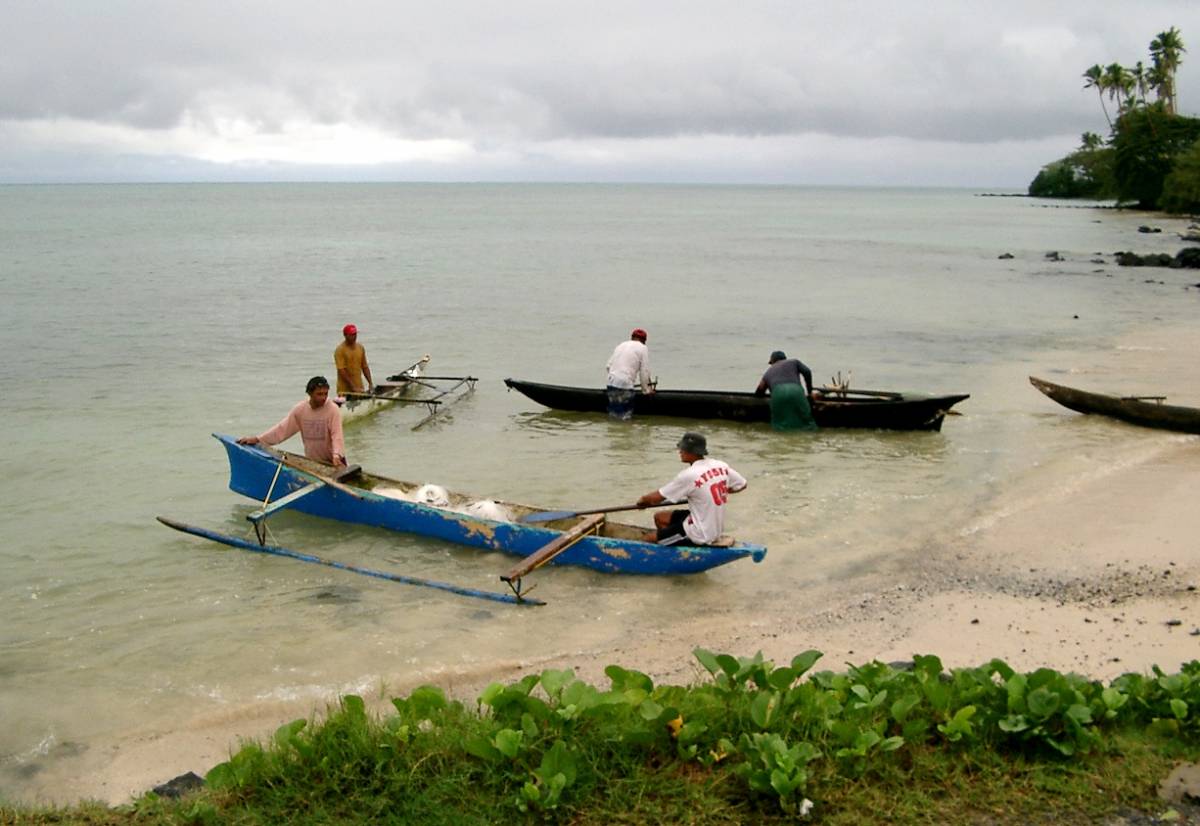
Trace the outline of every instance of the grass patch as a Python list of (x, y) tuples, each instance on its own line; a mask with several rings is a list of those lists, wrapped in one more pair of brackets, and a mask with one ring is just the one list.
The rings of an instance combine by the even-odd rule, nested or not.
[(1121, 811), (1164, 812), (1155, 790), (1176, 761), (1200, 759), (1200, 662), (1187, 663), (1178, 674), (1125, 675), (1107, 685), (1047, 669), (1020, 675), (998, 659), (978, 668), (946, 671), (936, 657), (920, 656), (905, 670), (871, 662), (840, 673), (811, 671), (821, 654), (807, 651), (785, 664), (695, 650), (712, 679), (693, 686), (655, 686), (647, 675), (613, 665), (605, 670), (611, 684), (603, 689), (577, 680), (571, 671), (550, 670), (486, 689), (473, 707), (447, 699), (440, 689), (428, 685), (392, 702), (396, 713), (373, 718), (360, 697), (346, 696), (322, 721), (298, 720), (280, 727), (269, 743), (251, 742), (208, 773), (205, 788), (177, 802), (148, 794), (128, 805), (30, 809), (0, 806), (0, 824), (183, 824), (366, 823), (479, 824), (505, 822), (593, 824), (710, 823), (783, 823), (805, 818), (822, 823), (1095, 823)]

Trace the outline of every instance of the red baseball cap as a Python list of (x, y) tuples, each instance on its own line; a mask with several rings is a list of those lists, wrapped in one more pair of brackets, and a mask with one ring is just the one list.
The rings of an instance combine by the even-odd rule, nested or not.
[(343, 329), (343, 335), (345, 336), (356, 335), (358, 331), (356, 326), (353, 324), (346, 324)]
[(639, 339), (644, 342), (647, 338), (647, 334), (645, 330), (641, 328), (635, 328), (631, 334), (631, 338)]

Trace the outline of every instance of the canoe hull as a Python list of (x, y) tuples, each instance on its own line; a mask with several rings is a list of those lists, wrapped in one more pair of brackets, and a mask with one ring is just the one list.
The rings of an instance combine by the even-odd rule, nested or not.
[[(367, 483), (361, 488), (354, 486), (358, 496), (326, 486), (296, 500), (291, 508), (314, 516), (424, 536), (484, 550), (500, 551), (523, 557), (532, 554), (562, 534), (561, 530), (522, 523), (496, 522), (445, 509), (379, 495), (367, 488), (373, 482), (407, 484), (363, 473)], [(623, 538), (588, 536), (555, 558), (550, 564), (581, 566), (604, 572), (664, 575), (696, 573), (748, 557), (760, 562), (766, 552), (765, 546), (741, 543), (728, 547), (665, 546)], [(230, 488), (235, 492), (261, 502), (270, 490), (272, 501), (312, 483), (312, 478), (286, 464), (281, 468), (278, 456), (256, 446), (238, 445), (233, 437), (214, 433), (226, 450), (230, 465)], [(526, 511), (539, 510), (525, 506), (511, 506)], [(271, 489), (277, 470), (279, 475)]]
[(1030, 383), (1045, 395), (1063, 406), (1080, 413), (1101, 415), (1142, 426), (1200, 435), (1200, 409), (1174, 405), (1169, 405), (1079, 390), (1030, 376)]
[[(957, 403), (969, 397), (965, 394), (938, 396), (925, 396), (895, 393), (861, 398), (815, 398), (812, 405), (814, 418), (819, 428), (849, 428), (940, 431), (945, 414)], [(637, 416), (663, 416), (769, 424), (771, 420), (769, 398), (748, 392), (725, 392), (678, 390), (660, 390), (653, 394), (636, 394), (633, 413)], [(605, 389), (573, 387), (505, 379), (506, 385), (542, 405), (559, 410), (604, 414), (608, 408)]]
[[(341, 404), (342, 422), (359, 421), (385, 408), (394, 407), (395, 403), (382, 398), (359, 398), (349, 397)], [(399, 400), (408, 398), (412, 393), (413, 389), (419, 386), (415, 380), (420, 379), (424, 373), (425, 366), (428, 359), (419, 361), (408, 369), (392, 377), (396, 381), (408, 382), (402, 386), (386, 388), (374, 387), (369, 390), (376, 395)]]

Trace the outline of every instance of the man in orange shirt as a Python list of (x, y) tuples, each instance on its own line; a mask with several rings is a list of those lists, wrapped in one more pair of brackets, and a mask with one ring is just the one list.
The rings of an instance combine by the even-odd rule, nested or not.
[[(340, 396), (348, 392), (363, 393), (370, 393), (374, 386), (364, 347), (357, 343), (357, 327), (353, 324), (347, 324), (343, 329), (344, 341), (337, 346), (334, 353), (335, 366), (337, 370), (337, 391)], [(363, 376), (367, 379), (365, 387), (360, 383)]]
[(283, 419), (273, 427), (257, 436), (242, 437), (237, 440), (239, 444), (255, 445), (261, 442), (266, 445), (276, 445), (299, 432), (302, 438), (305, 457), (334, 465), (347, 465), (340, 410), (336, 404), (329, 400), (329, 382), (322, 376), (315, 376), (307, 382), (306, 391), (309, 398), (296, 404)]

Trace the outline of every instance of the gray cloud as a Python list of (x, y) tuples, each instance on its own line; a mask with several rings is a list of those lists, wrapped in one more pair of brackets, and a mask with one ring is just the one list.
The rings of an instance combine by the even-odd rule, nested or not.
[[(1082, 91), (1082, 71), (1093, 63), (1148, 61), (1147, 44), (1156, 33), (1174, 24), (1195, 47), (1178, 76), (1182, 110), (1200, 109), (1200, 5), (1190, 0), (1149, 0), (1136, 8), (1107, 0), (989, 4), (936, 0), (918, 6), (879, 1), (727, 3), (673, 0), (650, 4), (622, 0), (585, 7), (545, 0), (518, 0), (481, 8), (474, 3), (318, 2), (206, 2), (112, 0), (94, 4), (54, 0), (3, 0), (0, 51), (0, 173), (10, 181), (21, 177), (9, 171), (38, 157), (42, 176), (61, 164), (109, 164), (114, 175), (163, 159), (164, 169), (218, 169), (203, 160), (224, 145), (267, 141), (272, 151), (298, 131), (344, 126), (397, 141), (456, 141), (471, 150), (456, 166), (418, 161), (378, 169), (433, 170), (445, 177), (481, 170), (519, 175), (541, 157), (566, 172), (597, 168), (553, 155), (553, 146), (594, 144), (625, 158), (631, 175), (649, 165), (645, 143), (716, 136), (741, 140), (746, 148), (761, 138), (795, 139), (815, 135), (884, 143), (916, 154), (949, 142), (997, 148), (1006, 142), (1025, 142), (1032, 153), (1106, 128), (1097, 99)], [(705, 157), (696, 140), (684, 143), (698, 164)]]

